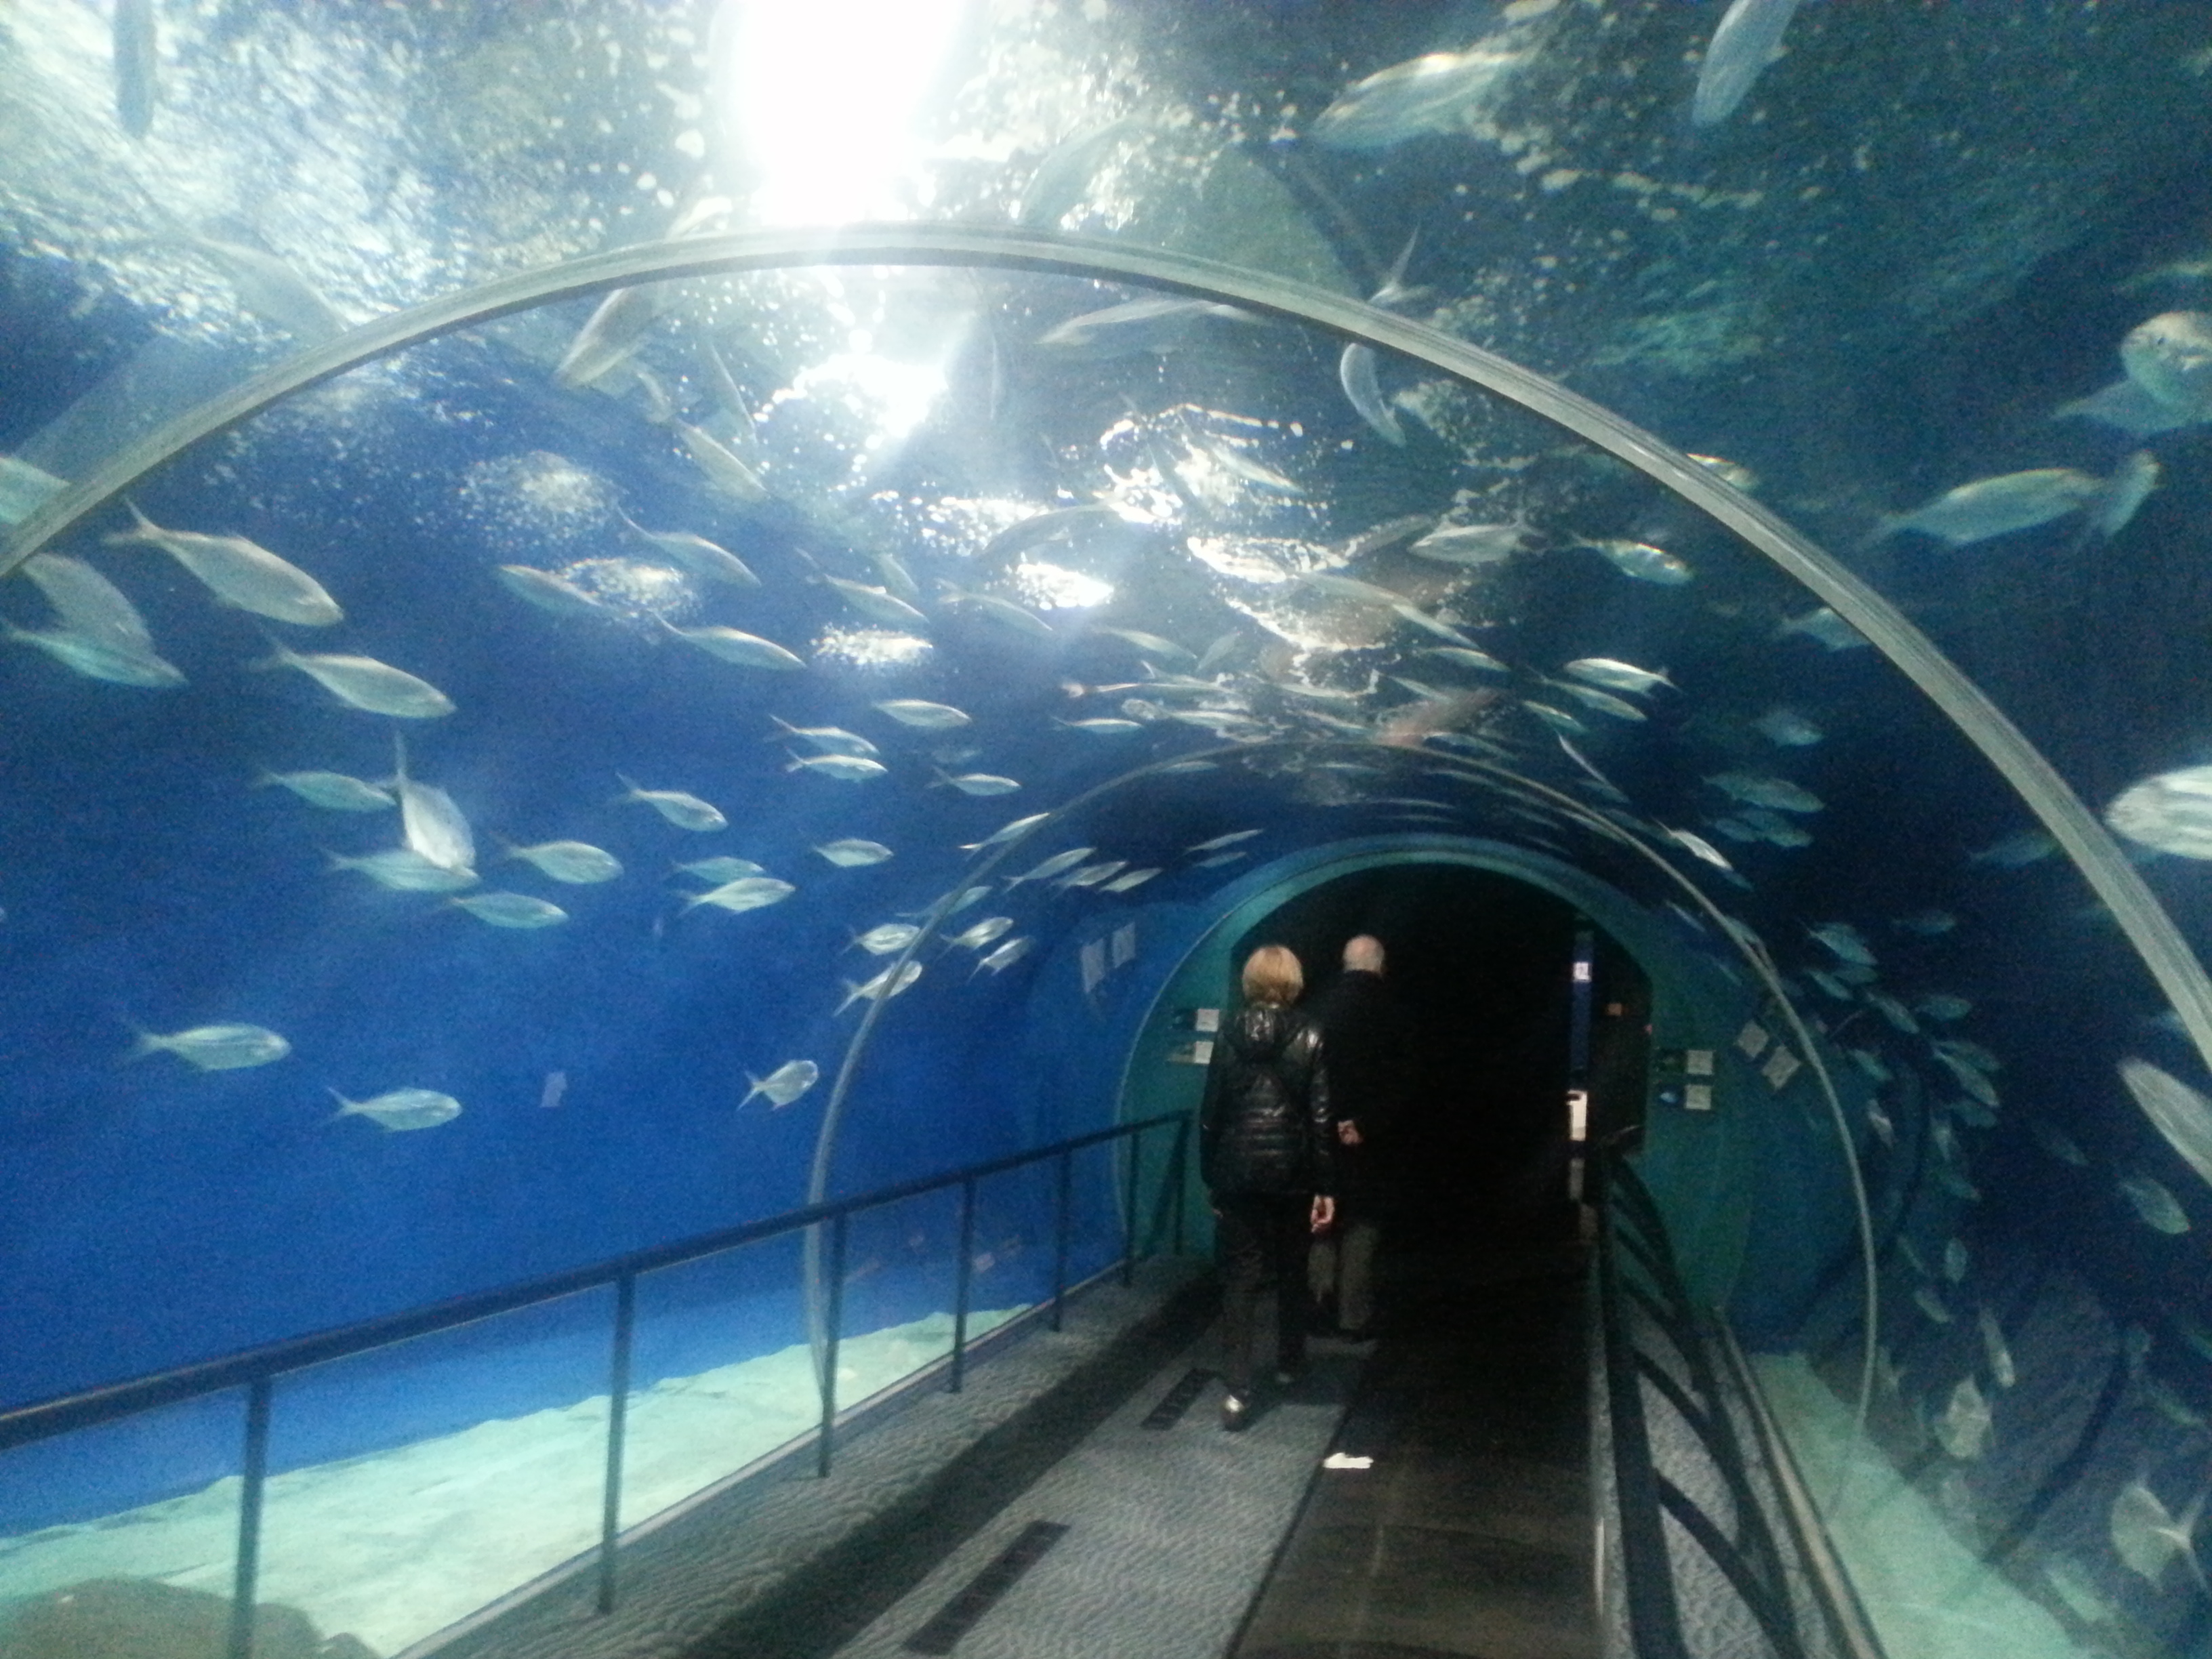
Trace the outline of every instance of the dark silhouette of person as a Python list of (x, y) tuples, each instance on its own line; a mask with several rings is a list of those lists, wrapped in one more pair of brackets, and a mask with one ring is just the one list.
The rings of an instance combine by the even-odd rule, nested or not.
[(1315, 1242), (1310, 1285), (1324, 1318), (1334, 1302), (1334, 1323), (1343, 1335), (1364, 1340), (1374, 1328), (1376, 1266), (1388, 1194), (1385, 1165), (1407, 1101), (1412, 1028), (1384, 981), (1384, 948), (1377, 939), (1363, 934), (1346, 943), (1341, 975), (1315, 1000), (1313, 1010), (1328, 1055), (1331, 1106), (1335, 1116), (1337, 1212), (1334, 1229)]
[(1297, 957), (1280, 945), (1255, 950), (1241, 970), (1243, 1004), (1224, 1019), (1212, 1054), (1200, 1118), (1200, 1170), (1211, 1195), (1224, 1280), (1224, 1429), (1237, 1431), (1247, 1426), (1252, 1403), (1254, 1342), (1261, 1291), (1271, 1275), (1277, 1290), (1277, 1381), (1287, 1384), (1303, 1367), (1305, 1356), (1304, 1310), (1307, 1241), (1334, 1220), (1334, 1166), (1337, 1147), (1320, 1030), (1310, 1014), (1293, 1006), (1304, 987)]

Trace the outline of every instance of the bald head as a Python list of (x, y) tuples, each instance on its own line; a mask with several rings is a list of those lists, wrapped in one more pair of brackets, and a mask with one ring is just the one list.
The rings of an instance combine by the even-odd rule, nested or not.
[(1374, 937), (1363, 934), (1349, 940), (1343, 948), (1342, 966), (1347, 971), (1363, 971), (1381, 975), (1384, 967), (1384, 951), (1382, 943)]

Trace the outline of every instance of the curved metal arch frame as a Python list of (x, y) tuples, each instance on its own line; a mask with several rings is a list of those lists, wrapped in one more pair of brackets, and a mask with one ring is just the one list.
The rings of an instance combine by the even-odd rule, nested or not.
[(0, 578), (179, 453), (289, 396), (384, 355), (519, 311), (645, 283), (810, 264), (988, 266), (1138, 284), (1243, 307), (1401, 354), (1508, 399), (1624, 460), (1734, 533), (1833, 609), (1915, 684), (2007, 780), (2113, 915), (2212, 1069), (2212, 978), (2106, 828), (2040, 753), (1981, 690), (1887, 599), (1786, 522), (1674, 447), (1559, 384), (1482, 349), (1346, 296), (1289, 279), (1197, 257), (1030, 231), (973, 226), (896, 224), (741, 233), (638, 245), (523, 273), (369, 322), (200, 405), (125, 450), (31, 515), (0, 555)]

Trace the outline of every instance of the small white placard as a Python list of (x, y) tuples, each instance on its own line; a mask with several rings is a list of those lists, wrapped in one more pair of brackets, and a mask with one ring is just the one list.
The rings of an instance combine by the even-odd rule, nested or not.
[(1685, 1060), (1685, 1072), (1687, 1076), (1709, 1078), (1715, 1075), (1715, 1050), (1692, 1048), (1686, 1051)]
[(1198, 1008), (1194, 1011), (1193, 1030), (1201, 1033), (1217, 1033), (1220, 1028), (1220, 1010), (1217, 1008)]
[(1771, 1039), (1770, 1034), (1756, 1022), (1748, 1022), (1742, 1029), (1735, 1040), (1735, 1044), (1748, 1060), (1757, 1060), (1767, 1047)]
[(1325, 1469), (1364, 1471), (1372, 1468), (1374, 1460), (1372, 1456), (1357, 1455), (1339, 1452), (1330, 1454), (1324, 1461), (1322, 1466)]
[(1802, 1067), (1802, 1062), (1786, 1046), (1778, 1044), (1760, 1072), (1772, 1088), (1778, 1090), (1785, 1086)]
[(1170, 1063), (1200, 1066), (1209, 1066), (1214, 1045), (1212, 1040), (1200, 1040), (1186, 1044), (1181, 1045), (1171, 1050), (1169, 1055)]
[(1110, 966), (1116, 969), (1133, 961), (1137, 954), (1137, 926), (1133, 922), (1116, 929), (1111, 937)]
[(1686, 1110), (1705, 1112), (1713, 1109), (1712, 1085), (1705, 1084), (1686, 1085), (1684, 1104)]

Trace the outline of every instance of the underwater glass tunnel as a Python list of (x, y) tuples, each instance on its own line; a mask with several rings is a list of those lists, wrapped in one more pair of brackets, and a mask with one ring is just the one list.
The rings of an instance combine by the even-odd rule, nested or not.
[[(1224, 1001), (1238, 950), (1286, 927), (1415, 933), (1442, 973), (1452, 939), (1408, 891), (1540, 895), (1648, 989), (1650, 1038), (1621, 1133), (1692, 1293), (1735, 1338), (1887, 1653), (2160, 1656), (2212, 1644), (2198, 1526), (2212, 1483), (2212, 1015), (2207, 523), (2212, 500), (2212, 13), (2189, 0), (1884, 7), (1679, 0), (590, 0), (527, 6), (20, 0), (0, 11), (1, 1051), (0, 1540), (0, 1615), (95, 1579), (230, 1593), (251, 1452), (258, 1595), (393, 1655), (809, 1434), (829, 1376), (848, 1404), (891, 1389), (1204, 1217), (1173, 1125), (1201, 1083), (1192, 1012)], [(57, 1432), (47, 1404), (568, 1273), (574, 1293)], [(902, 1182), (924, 1188), (827, 1225), (682, 1246)], [(1492, 985), (1465, 1019), (1538, 1018)], [(605, 1504), (610, 1411), (630, 1437)]]

